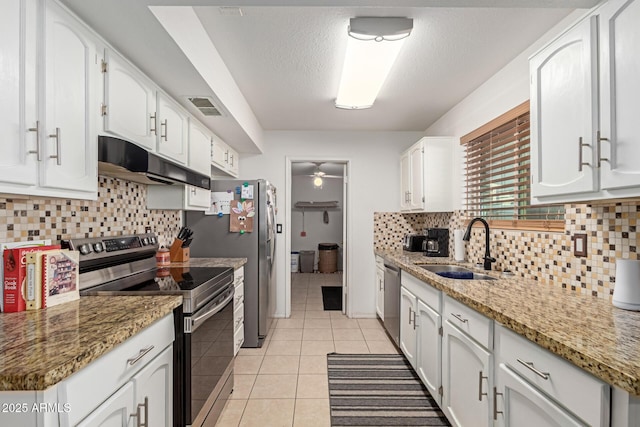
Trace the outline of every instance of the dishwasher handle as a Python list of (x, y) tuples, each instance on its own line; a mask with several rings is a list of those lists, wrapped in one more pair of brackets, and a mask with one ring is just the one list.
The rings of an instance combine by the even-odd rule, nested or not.
[(388, 270), (392, 272), (392, 274), (397, 275), (401, 274), (400, 273), (400, 269), (399, 268), (385, 263), (384, 266), (385, 270)]

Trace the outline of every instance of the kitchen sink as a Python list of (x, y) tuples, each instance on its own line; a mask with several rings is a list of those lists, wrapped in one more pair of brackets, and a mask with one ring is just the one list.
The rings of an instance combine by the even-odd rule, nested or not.
[(443, 277), (461, 280), (496, 280), (496, 278), (485, 274), (477, 273), (467, 268), (455, 265), (437, 265), (420, 265), (421, 268), (430, 271)]

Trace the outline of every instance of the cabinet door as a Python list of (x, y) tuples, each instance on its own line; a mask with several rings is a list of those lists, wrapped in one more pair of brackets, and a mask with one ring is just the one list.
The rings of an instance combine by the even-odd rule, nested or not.
[(127, 382), (114, 394), (79, 423), (76, 427), (115, 427), (132, 426), (136, 424), (130, 421), (131, 414), (135, 413), (134, 408), (134, 386), (132, 382)]
[(211, 194), (210, 190), (192, 186), (185, 186), (186, 196), (186, 204), (185, 208), (191, 210), (206, 210), (210, 207), (211, 199)]
[(227, 145), (214, 135), (212, 138), (211, 157), (211, 161), (213, 165), (222, 170), (226, 170), (228, 161), (228, 156), (229, 154)]
[(480, 427), (490, 425), (489, 410), (490, 406), (488, 390), (492, 388), (492, 357), (489, 352), (447, 321), (444, 321), (443, 328), (442, 375), (443, 388), (442, 407), (444, 413), (454, 426), (465, 427)]
[(531, 171), (532, 175), (531, 192), (532, 197), (542, 197), (595, 191), (597, 187), (597, 168), (595, 163), (594, 132), (597, 127), (597, 87), (596, 83), (597, 69), (597, 19), (593, 17), (581, 22), (560, 37), (531, 59), (530, 65), (531, 81)]
[(600, 50), (601, 54), (600, 78), (601, 98), (601, 135), (609, 141), (601, 140), (601, 157), (609, 160), (601, 162), (601, 188), (612, 189), (640, 186), (640, 165), (637, 161), (640, 157), (640, 134), (636, 126), (638, 121), (638, 110), (637, 103), (640, 96), (640, 80), (638, 76), (640, 68), (640, 57), (637, 50), (640, 45), (640, 1), (628, 0), (608, 1), (600, 10), (599, 24), (601, 28)]
[(94, 127), (95, 122), (91, 108), (95, 95), (94, 83), (98, 72), (96, 61), (95, 45), (87, 29), (53, 2), (47, 1), (45, 12), (45, 61), (44, 65), (45, 103), (45, 115), (44, 126), (41, 130), (41, 140), (44, 147), (40, 186), (46, 187), (82, 191), (97, 191), (97, 138)]
[(189, 124), (189, 145), (188, 166), (192, 169), (208, 176), (211, 174), (211, 152), (212, 148), (211, 141), (211, 133), (201, 125), (190, 119)]
[(382, 268), (376, 267), (376, 311), (380, 319), (384, 321), (384, 271)]
[(423, 383), (427, 388), (435, 400), (441, 405), (441, 396), (438, 392), (441, 382), (441, 356), (442, 342), (440, 333), (441, 321), (441, 316), (418, 298), (417, 305), (418, 326), (416, 371)]
[(417, 333), (415, 324), (416, 318), (416, 297), (404, 287), (401, 287), (400, 304), (400, 348), (413, 368), (415, 369), (416, 365)]
[(496, 385), (499, 395), (493, 396), (497, 401), (496, 411), (493, 415), (498, 426), (511, 427), (553, 427), (586, 426), (587, 424), (582, 422), (542, 393), (503, 364), (499, 365), (497, 374)]
[(180, 163), (185, 164), (187, 159), (188, 118), (181, 108), (166, 96), (157, 91), (157, 109), (156, 116), (158, 121), (155, 127), (158, 129), (157, 152), (167, 157)]
[(173, 347), (169, 346), (132, 378), (135, 386), (136, 417), (141, 417), (138, 422), (148, 426), (169, 427), (173, 425)]
[(411, 168), (409, 152), (406, 152), (402, 154), (400, 161), (400, 170), (401, 174), (400, 181), (401, 189), (400, 210), (410, 210), (410, 196), (411, 174)]
[(424, 199), (423, 176), (423, 143), (419, 142), (409, 150), (410, 173), (409, 206), (410, 210), (420, 210), (424, 209)]
[(239, 157), (238, 153), (234, 150), (230, 148), (227, 150), (229, 151), (229, 155), (228, 170), (231, 176), (237, 177), (239, 173)]
[(106, 108), (106, 115), (104, 115), (104, 130), (108, 132), (141, 145), (149, 150), (154, 151), (156, 139), (155, 129), (157, 124), (155, 118), (155, 91), (151, 83), (138, 71), (123, 58), (111, 49), (105, 49), (106, 72), (104, 72), (104, 104)]
[(36, 96), (36, 0), (16, 0), (0, 2), (0, 95), (0, 177), (1, 182), (29, 185), (37, 185), (37, 159), (43, 153), (37, 154), (37, 139)]

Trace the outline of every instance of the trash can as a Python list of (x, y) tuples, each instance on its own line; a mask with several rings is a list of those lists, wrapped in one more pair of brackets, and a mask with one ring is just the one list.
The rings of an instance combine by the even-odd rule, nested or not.
[(318, 246), (319, 254), (318, 272), (322, 273), (333, 273), (337, 271), (337, 264), (338, 244), (332, 243), (320, 243)]
[(300, 261), (300, 271), (303, 273), (312, 273), (314, 265), (315, 251), (311, 250), (309, 251), (300, 251), (299, 255)]
[(291, 272), (296, 274), (299, 270), (299, 252), (295, 251), (291, 252)]

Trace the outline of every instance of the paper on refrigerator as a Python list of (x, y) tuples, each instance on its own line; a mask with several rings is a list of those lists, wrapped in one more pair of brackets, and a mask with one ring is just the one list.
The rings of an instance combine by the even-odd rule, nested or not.
[(230, 214), (231, 203), (234, 198), (234, 194), (231, 192), (211, 192), (211, 197), (210, 206), (209, 210), (205, 211), (205, 215), (217, 215), (221, 213), (224, 215)]

